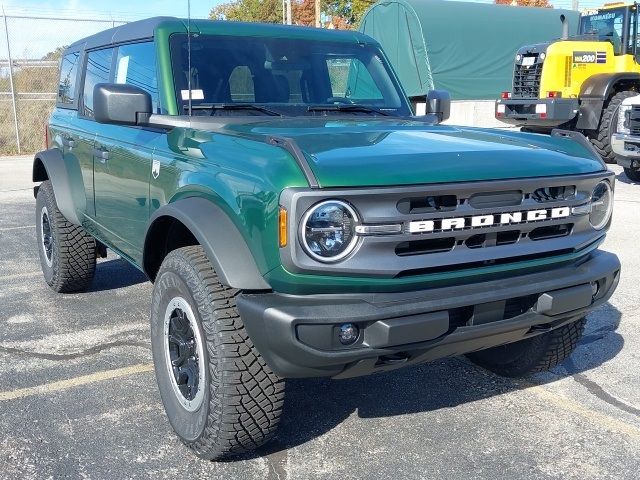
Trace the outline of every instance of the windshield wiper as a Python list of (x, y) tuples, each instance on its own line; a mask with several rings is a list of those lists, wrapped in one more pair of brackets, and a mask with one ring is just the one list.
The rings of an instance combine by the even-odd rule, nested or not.
[[(263, 113), (267, 115), (276, 116), (282, 116), (282, 114), (261, 106), (249, 104), (218, 103), (220, 104), (202, 104), (192, 105), (192, 110), (207, 110), (211, 111), (211, 115), (215, 115), (217, 111), (249, 110)], [(189, 105), (184, 105), (185, 110), (189, 109)]]
[(312, 105), (307, 108), (307, 111), (311, 112), (315, 111), (322, 112), (322, 111), (329, 112), (333, 111), (338, 112), (357, 112), (372, 113), (379, 114), (385, 116), (389, 116), (390, 114), (375, 108), (363, 105), (357, 104), (329, 104), (325, 105), (319, 104), (321, 105)]

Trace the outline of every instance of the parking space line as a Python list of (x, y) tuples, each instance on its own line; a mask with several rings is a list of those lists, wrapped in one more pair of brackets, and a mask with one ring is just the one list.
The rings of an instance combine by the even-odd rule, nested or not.
[(0, 281), (11, 280), (15, 280), (23, 278), (27, 278), (42, 275), (42, 271), (38, 270), (40, 271), (35, 271), (16, 274), (14, 274), (3, 276), (0, 275)]
[(584, 406), (577, 402), (556, 393), (550, 391), (539, 385), (525, 383), (526, 391), (533, 393), (540, 399), (552, 404), (566, 411), (574, 413), (581, 416), (598, 425), (610, 431), (621, 433), (640, 440), (640, 428), (628, 423)]
[(0, 392), (0, 401), (13, 400), (43, 394), (55, 392), (64, 390), (79, 386), (131, 375), (153, 371), (153, 364), (146, 363), (144, 364), (139, 364), (128, 367), (104, 371), (46, 384), (9, 391)]
[(18, 230), (25, 229), (31, 229), (35, 228), (35, 225), (25, 225), (27, 226), (22, 226), (10, 227), (0, 228), (0, 232), (5, 232)]

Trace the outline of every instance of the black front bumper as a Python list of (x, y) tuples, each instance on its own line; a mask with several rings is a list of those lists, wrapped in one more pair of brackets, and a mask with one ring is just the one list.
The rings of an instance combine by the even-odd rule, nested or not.
[[(394, 369), (406, 365), (462, 354), (524, 339), (553, 329), (578, 319), (597, 306), (607, 301), (615, 289), (619, 280), (620, 264), (618, 258), (611, 253), (596, 251), (576, 263), (541, 272), (496, 280), (413, 292), (298, 296), (269, 293), (256, 294), (242, 293), (236, 302), (251, 340), (274, 372), (282, 377), (309, 377), (326, 376), (345, 378)], [(342, 323), (355, 323), (361, 334), (353, 346), (344, 346), (338, 341), (337, 329)], [(593, 287), (597, 282), (598, 288), (594, 296)]]
[[(496, 101), (495, 112), (496, 119), (509, 124), (521, 126), (530, 126), (551, 127), (558, 126), (573, 119), (578, 115), (579, 105), (578, 99), (572, 98), (567, 99), (559, 98), (544, 99), (534, 98), (529, 99), (500, 99)], [(545, 109), (544, 114), (536, 112), (536, 105), (544, 105)], [(505, 112), (500, 112), (502, 104)]]

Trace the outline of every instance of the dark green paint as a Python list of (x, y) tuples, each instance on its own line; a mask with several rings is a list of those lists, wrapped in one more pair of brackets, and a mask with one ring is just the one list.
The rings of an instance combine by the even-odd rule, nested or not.
[[(520, 271), (572, 260), (586, 252), (559, 257), (472, 270), (395, 279), (289, 274), (280, 264), (278, 241), (279, 194), (287, 187), (308, 187), (307, 181), (290, 152), (265, 141), (271, 135), (293, 138), (303, 151), (322, 187), (347, 187), (384, 186), (581, 174), (604, 170), (601, 163), (586, 148), (571, 140), (489, 130), (428, 125), (411, 119), (372, 117), (294, 117), (234, 123), (208, 131), (185, 128), (161, 129), (102, 125), (80, 117), (73, 110), (55, 109), (50, 121), (50, 148), (61, 149), (70, 171), (76, 172), (74, 198), (81, 198), (76, 207), (86, 229), (140, 268), (142, 264), (144, 237), (151, 215), (162, 206), (183, 198), (196, 196), (207, 198), (228, 214), (252, 252), (257, 266), (274, 289), (282, 292), (301, 293), (414, 290), (440, 283)], [(196, 34), (284, 36), (290, 38), (314, 38), (350, 42), (372, 42), (359, 33), (292, 28), (280, 26), (194, 21), (191, 29)], [(161, 103), (169, 115), (177, 114), (168, 44), (170, 35), (187, 31), (185, 21), (167, 21), (156, 29), (155, 36)], [(92, 149), (106, 147), (110, 152), (110, 159), (102, 164)], [(76, 146), (71, 149), (62, 145), (62, 137), (69, 134), (77, 138)], [(154, 159), (161, 166), (158, 179), (151, 175)]]

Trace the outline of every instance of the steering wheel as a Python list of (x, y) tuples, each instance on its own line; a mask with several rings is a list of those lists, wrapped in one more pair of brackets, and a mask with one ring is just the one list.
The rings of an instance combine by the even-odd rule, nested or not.
[(348, 98), (342, 97), (330, 97), (326, 99), (327, 103), (333, 103), (348, 104), (352, 104), (356, 103), (352, 100)]

